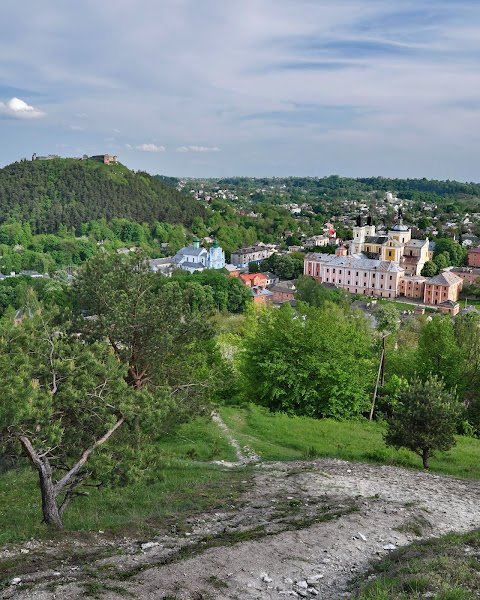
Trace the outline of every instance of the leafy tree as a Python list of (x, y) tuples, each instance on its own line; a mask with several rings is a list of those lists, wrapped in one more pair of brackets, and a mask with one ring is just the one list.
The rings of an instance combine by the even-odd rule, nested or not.
[(400, 390), (399, 397), (399, 404), (393, 415), (387, 418), (387, 432), (385, 436), (385, 444), (398, 448), (404, 447), (416, 453), (422, 458), (422, 462), (425, 469), (429, 469), (429, 460), (435, 451), (447, 451), (455, 445), (455, 434), (458, 420), (461, 413), (461, 407), (453, 392), (447, 390), (442, 380), (434, 376), (430, 376), (424, 381), (417, 379), (412, 380), (408, 386)]
[(435, 257), (446, 252), (449, 256), (449, 265), (459, 266), (464, 264), (467, 254), (467, 250), (460, 245), (457, 241), (450, 238), (438, 238), (435, 243)]
[(480, 434), (480, 313), (473, 312), (457, 316), (454, 325), (454, 331), (457, 344), (462, 352), (462, 358), (461, 377), (459, 381), (459, 386), (463, 393), (463, 398), (467, 408), (467, 418), (474, 429), (476, 434)]
[(360, 414), (367, 408), (370, 390), (374, 377), (371, 350), (371, 336), (362, 318), (353, 318), (331, 303), (320, 309), (300, 304), (298, 313), (294, 313), (290, 305), (284, 305), (279, 309), (269, 309), (250, 317), (242, 358), (242, 371), (245, 382), (245, 392), (246, 398), (274, 410), (315, 417), (347, 417)]
[(375, 312), (375, 317), (377, 324), (377, 328), (379, 332), (392, 334), (398, 331), (400, 321), (399, 316), (399, 312), (393, 304), (382, 304), (378, 306)]
[(38, 473), (42, 502), (43, 517), (46, 524), (60, 529), (63, 525), (62, 516), (70, 501), (93, 473), (89, 469), (90, 458), (128, 421), (152, 401), (147, 393), (134, 394), (124, 381), (125, 368), (104, 343), (85, 344), (77, 335), (71, 335), (58, 321), (58, 314), (47, 312), (34, 302), (30, 294), (30, 301), (22, 312), (23, 321), (5, 317), (0, 323), (0, 376), (2, 380), (2, 401), (0, 405), (0, 442), (5, 452), (15, 451), (18, 445)]
[(434, 256), (433, 261), (439, 271), (440, 270), (449, 267), (452, 263), (449, 253), (445, 251), (438, 254)]
[(463, 357), (462, 352), (457, 343), (452, 319), (447, 315), (434, 315), (431, 320), (426, 322), (421, 329), (416, 356), (417, 372), (424, 380), (433, 374), (442, 378), (449, 389), (455, 388), (463, 379)]
[(350, 294), (346, 291), (340, 288), (331, 288), (324, 285), (308, 276), (300, 275), (296, 283), (296, 299), (318, 308), (323, 307), (328, 302), (332, 302), (345, 308), (350, 306), (352, 300)]
[(427, 261), (424, 265), (421, 272), (421, 275), (425, 277), (432, 277), (436, 275), (438, 273), (439, 269), (436, 263), (432, 261)]
[(107, 339), (116, 356), (127, 369), (127, 383), (136, 389), (171, 390), (176, 400), (175, 411), (179, 418), (193, 415), (195, 411), (202, 410), (216, 381), (219, 358), (214, 338), (214, 329), (200, 309), (203, 301), (193, 309), (189, 303), (188, 292), (184, 292), (180, 284), (149, 271), (143, 256), (136, 253), (132, 256), (99, 255), (88, 261), (80, 273), (74, 287), (74, 294), (80, 308), (88, 311), (92, 318), (81, 323), (87, 339)]

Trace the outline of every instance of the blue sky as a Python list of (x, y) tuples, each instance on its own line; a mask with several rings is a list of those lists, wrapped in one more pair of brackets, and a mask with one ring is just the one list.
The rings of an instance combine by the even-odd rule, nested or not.
[(76, 3), (60, 0), (1, 2), (0, 7), (0, 166), (36, 153), (70, 156), (111, 152), (130, 168), (176, 176), (285, 175), (325, 175), (425, 177), (479, 181), (480, 126), (480, 2), (469, 0), (249, 0), (84, 0)]

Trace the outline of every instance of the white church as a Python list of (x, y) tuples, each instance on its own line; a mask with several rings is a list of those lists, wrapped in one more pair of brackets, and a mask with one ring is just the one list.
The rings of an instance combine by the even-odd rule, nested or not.
[(221, 269), (225, 267), (225, 254), (223, 250), (219, 245), (216, 239), (211, 248), (208, 250), (200, 246), (200, 241), (196, 236), (191, 245), (183, 248), (179, 250), (172, 260), (176, 267), (190, 272), (201, 271), (205, 269)]

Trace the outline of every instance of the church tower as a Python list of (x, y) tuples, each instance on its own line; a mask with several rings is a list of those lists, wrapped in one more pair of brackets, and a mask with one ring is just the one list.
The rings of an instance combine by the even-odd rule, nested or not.
[(209, 251), (207, 265), (208, 268), (217, 269), (221, 269), (225, 267), (225, 254), (223, 250), (219, 245), (218, 241), (216, 239)]

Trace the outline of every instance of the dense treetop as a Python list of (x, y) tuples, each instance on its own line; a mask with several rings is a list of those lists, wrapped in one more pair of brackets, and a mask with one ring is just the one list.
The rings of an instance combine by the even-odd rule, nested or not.
[(146, 222), (152, 224), (157, 221), (190, 225), (193, 219), (204, 215), (204, 208), (187, 195), (177, 191), (170, 186), (144, 172), (134, 173), (122, 165), (107, 165), (91, 160), (55, 159), (53, 160), (23, 161), (14, 163), (0, 170), (0, 217), (2, 221), (13, 218), (18, 221), (29, 222), (34, 233), (55, 232), (61, 224), (78, 230), (81, 224), (87, 221), (104, 218), (108, 221), (116, 217), (125, 218), (141, 223)]

